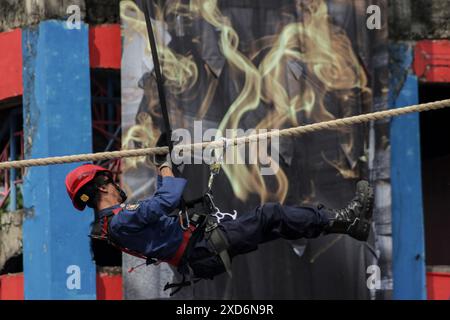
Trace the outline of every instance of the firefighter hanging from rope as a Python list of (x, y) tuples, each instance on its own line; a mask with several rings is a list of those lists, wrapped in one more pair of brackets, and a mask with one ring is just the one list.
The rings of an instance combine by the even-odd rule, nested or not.
[[(214, 203), (211, 189), (213, 178), (218, 172), (218, 166), (212, 167), (210, 182), (205, 196), (190, 202), (184, 201), (182, 197), (186, 182), (184, 178), (174, 177), (170, 155), (153, 157), (157, 172), (157, 189), (152, 197), (133, 203), (126, 203), (126, 194), (113, 180), (111, 171), (96, 165), (89, 164), (83, 165), (70, 172), (66, 179), (67, 191), (76, 209), (82, 210), (87, 206), (94, 209), (95, 217), (93, 236), (108, 241), (125, 252), (146, 259), (147, 263), (166, 262), (175, 267), (184, 276), (188, 276), (190, 281), (184, 281), (180, 284), (167, 285), (166, 288), (188, 285), (200, 279), (210, 279), (227, 271), (231, 276), (231, 264), (234, 257), (257, 250), (258, 245), (281, 238), (291, 240), (306, 238), (315, 238), (325, 234), (335, 233), (346, 234), (360, 241), (366, 241), (370, 231), (373, 203), (373, 190), (366, 181), (358, 181), (354, 198), (344, 208), (336, 209), (321, 205), (288, 206), (277, 203), (266, 203), (246, 212), (222, 213)], [(160, 136), (157, 146), (163, 146), (167, 138)]]
[(220, 171), (220, 163), (213, 164), (207, 191), (203, 197), (187, 203), (182, 196), (187, 181), (179, 176), (176, 167), (172, 167), (170, 156), (173, 149), (169, 119), (164, 90), (164, 81), (160, 66), (154, 34), (150, 17), (150, 6), (143, 0), (144, 12), (157, 82), (158, 94), (166, 133), (160, 136), (157, 146), (169, 146), (169, 154), (164, 156), (154, 156), (153, 161), (158, 173), (157, 189), (153, 197), (134, 203), (125, 204), (126, 196), (122, 189), (114, 182), (110, 171), (95, 165), (83, 165), (70, 172), (66, 179), (66, 187), (74, 206), (82, 211), (87, 205), (95, 210), (94, 237), (106, 240), (123, 251), (145, 259), (147, 264), (164, 261), (172, 265), (183, 275), (183, 281), (186, 275), (190, 279), (179, 284), (166, 285), (166, 289), (186, 286), (200, 279), (210, 279), (227, 271), (231, 277), (231, 263), (235, 256), (248, 253), (257, 249), (258, 245), (281, 238), (292, 240), (317, 237), (323, 234), (338, 233), (347, 234), (360, 241), (366, 241), (370, 231), (373, 203), (373, 190), (365, 180), (357, 183), (355, 196), (344, 208), (338, 209), (329, 208), (323, 205), (311, 206), (286, 206), (279, 203), (266, 203), (246, 213), (222, 213), (214, 203), (211, 189), (214, 177)]

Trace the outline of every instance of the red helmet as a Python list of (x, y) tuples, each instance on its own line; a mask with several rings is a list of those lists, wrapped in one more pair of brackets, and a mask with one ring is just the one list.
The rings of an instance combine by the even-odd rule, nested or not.
[[(68, 194), (75, 208), (81, 211), (85, 209), (87, 200), (90, 199), (85, 195), (80, 195), (78, 194), (82, 187), (94, 180), (94, 179), (99, 172), (104, 172), (113, 176), (111, 171), (100, 166), (95, 165), (91, 164), (84, 164), (71, 171), (66, 177), (65, 183)], [(85, 196), (85, 199), (81, 198)]]

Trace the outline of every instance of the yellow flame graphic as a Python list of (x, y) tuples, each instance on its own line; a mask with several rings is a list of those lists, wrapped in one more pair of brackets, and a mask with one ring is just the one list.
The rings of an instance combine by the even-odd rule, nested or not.
[[(202, 18), (220, 32), (219, 47), (231, 71), (231, 81), (240, 85), (240, 92), (229, 107), (219, 126), (219, 130), (237, 129), (244, 115), (264, 105), (271, 106), (266, 115), (258, 124), (256, 129), (277, 128), (298, 125), (307, 121), (319, 122), (336, 118), (326, 107), (324, 101), (327, 95), (333, 93), (344, 102), (352, 100), (355, 90), (370, 95), (367, 78), (359, 61), (345, 32), (331, 23), (326, 2), (322, 0), (298, 1), (296, 3), (304, 13), (303, 21), (286, 24), (278, 34), (270, 35), (254, 40), (255, 51), (246, 55), (239, 50), (239, 37), (229, 18), (221, 13), (217, 0), (190, 0), (186, 5), (180, 0), (166, 1), (163, 8), (156, 7), (158, 20), (162, 22), (168, 14), (183, 16), (189, 21)], [(279, 170), (275, 177), (270, 178), (270, 186), (277, 186), (271, 190), (260, 172), (258, 165), (225, 165), (224, 170), (237, 197), (244, 201), (252, 194), (259, 194), (262, 202), (269, 200), (284, 201), (288, 191), (288, 178), (283, 171)], [(174, 94), (185, 93), (192, 89), (198, 79), (198, 69), (191, 56), (183, 56), (174, 52), (159, 39), (158, 45), (163, 63), (163, 73), (167, 80), (166, 87)], [(137, 6), (131, 1), (121, 1), (121, 18), (135, 31), (146, 36), (144, 17)], [(130, 129), (124, 140), (124, 146), (129, 145), (130, 141), (141, 143), (146, 146), (154, 142), (154, 133), (149, 128), (149, 119), (142, 119), (140, 123)], [(211, 77), (207, 93), (198, 109), (198, 117), (202, 118), (209, 109), (219, 83)], [(355, 177), (354, 168), (349, 168), (335, 161), (330, 161), (323, 156), (325, 161), (335, 168), (345, 178)], [(350, 153), (353, 147), (353, 137), (351, 132), (343, 131), (343, 151)], [(291, 85), (292, 78), (287, 77), (290, 63), (298, 66), (300, 74), (295, 86)], [(261, 57), (259, 65), (255, 63), (257, 57)], [(202, 39), (194, 38), (192, 42), (198, 42)], [(242, 157), (237, 152), (235, 157)], [(148, 55), (151, 49), (147, 47)]]

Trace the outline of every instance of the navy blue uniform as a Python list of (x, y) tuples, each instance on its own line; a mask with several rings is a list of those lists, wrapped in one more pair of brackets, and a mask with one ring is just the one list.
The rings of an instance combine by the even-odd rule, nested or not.
[[(167, 259), (173, 256), (178, 248), (182, 240), (183, 232), (178, 221), (177, 217), (167, 216), (178, 206), (187, 180), (180, 178), (158, 176), (157, 189), (153, 197), (140, 201), (135, 204), (122, 205), (123, 209), (121, 212), (113, 217), (110, 223), (110, 237), (121, 246), (141, 253), (148, 257), (163, 260)], [(120, 205), (100, 211), (98, 215), (100, 219), (109, 214)]]
[[(113, 217), (110, 224), (110, 236), (120, 245), (129, 249), (140, 252), (146, 256), (162, 260), (170, 259), (175, 253), (182, 240), (183, 232), (179, 222), (178, 217), (168, 216), (178, 205), (187, 181), (181, 178), (165, 177), (158, 177), (158, 188), (153, 197), (133, 205), (125, 205), (123, 211)], [(235, 220), (228, 216), (220, 222), (219, 227), (225, 234), (229, 244), (228, 252), (231, 258), (237, 255), (246, 253), (256, 250), (259, 244), (280, 238), (292, 240), (302, 238), (313, 238), (319, 236), (323, 231), (328, 222), (326, 214), (316, 207), (298, 207), (284, 206), (278, 203), (267, 203), (249, 212), (239, 214)], [(207, 239), (201, 236), (189, 252), (188, 260), (195, 276), (202, 278), (211, 278), (218, 274), (223, 273), (225, 269), (219, 257), (216, 256)], [(101, 218), (119, 206), (103, 210), (99, 213)]]
[[(319, 236), (324, 230), (324, 228), (329, 222), (327, 215), (316, 207), (300, 207), (284, 206), (278, 203), (267, 203), (247, 212), (238, 214), (237, 218), (233, 220), (230, 218), (223, 221), (219, 224), (219, 228), (224, 232), (228, 240), (230, 246), (228, 252), (231, 258), (238, 255), (248, 253), (257, 249), (259, 244), (281, 238), (290, 240), (294, 240), (302, 238), (314, 238)], [(195, 276), (202, 278), (213, 278), (214, 276), (225, 272), (225, 268), (219, 257), (215, 255), (207, 239), (201, 239), (195, 246), (189, 258), (190, 265), (194, 272)]]

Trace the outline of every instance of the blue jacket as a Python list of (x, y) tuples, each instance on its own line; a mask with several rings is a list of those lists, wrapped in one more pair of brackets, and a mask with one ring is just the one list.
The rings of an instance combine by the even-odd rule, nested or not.
[(158, 176), (157, 185), (157, 189), (153, 197), (138, 202), (134, 204), (119, 205), (99, 211), (99, 218), (111, 213), (115, 209), (123, 207), (122, 211), (114, 216), (110, 222), (109, 229), (110, 235), (117, 244), (128, 249), (144, 254), (145, 256), (157, 259), (170, 259), (176, 252), (182, 240), (183, 234), (179, 221), (178, 216), (167, 216), (178, 206), (186, 184), (186, 180), (181, 178), (167, 177)]

